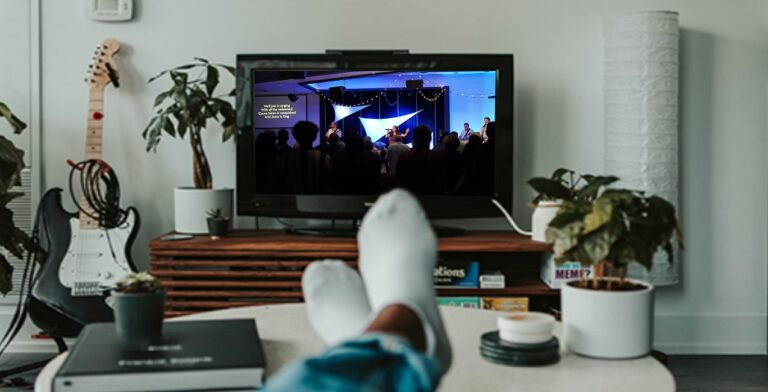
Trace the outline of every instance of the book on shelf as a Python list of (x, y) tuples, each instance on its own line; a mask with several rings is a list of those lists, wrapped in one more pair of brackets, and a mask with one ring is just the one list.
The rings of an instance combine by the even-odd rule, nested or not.
[(546, 254), (543, 256), (540, 276), (541, 280), (551, 288), (556, 289), (560, 289), (564, 283), (582, 277), (588, 279), (592, 277), (592, 269), (591, 265), (582, 266), (579, 262), (571, 261), (560, 263), (556, 263), (552, 254)]
[(479, 261), (441, 261), (438, 262), (433, 271), (433, 281), (435, 286), (442, 288), (478, 288), (479, 265)]
[(254, 319), (217, 320), (166, 322), (163, 326), (163, 339), (160, 343), (148, 346), (146, 350), (124, 350), (113, 323), (97, 323), (85, 326), (54, 379), (53, 388), (55, 392), (76, 391), (80, 392), (175, 391), (248, 390), (263, 386), (266, 362)]
[(527, 312), (529, 309), (529, 297), (481, 297), (480, 301), (482, 309), (506, 312)]
[(443, 305), (464, 308), (473, 308), (477, 309), (480, 308), (480, 301), (478, 297), (438, 297), (437, 299), (438, 305)]
[(500, 271), (487, 271), (479, 276), (479, 285), (481, 289), (501, 289), (505, 288), (505, 278), (504, 274)]

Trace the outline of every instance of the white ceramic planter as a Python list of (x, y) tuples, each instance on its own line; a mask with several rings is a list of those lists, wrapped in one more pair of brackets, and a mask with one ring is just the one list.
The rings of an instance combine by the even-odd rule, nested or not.
[(546, 242), (546, 230), (549, 224), (556, 215), (562, 205), (562, 200), (557, 200), (555, 201), (540, 201), (534, 210), (532, 217), (532, 240), (542, 242)]
[(220, 209), (225, 216), (232, 218), (233, 189), (199, 189), (188, 187), (181, 187), (174, 190), (174, 217), (175, 231), (179, 233), (192, 234), (204, 234), (208, 233), (207, 221), (208, 211), (215, 209)]
[(653, 335), (653, 286), (645, 282), (629, 280), (634, 283), (645, 285), (645, 289), (634, 291), (600, 291), (574, 287), (569, 284), (562, 285), (561, 292), (562, 318), (565, 344), (571, 352), (590, 357), (610, 359), (624, 359), (645, 356), (651, 351)]

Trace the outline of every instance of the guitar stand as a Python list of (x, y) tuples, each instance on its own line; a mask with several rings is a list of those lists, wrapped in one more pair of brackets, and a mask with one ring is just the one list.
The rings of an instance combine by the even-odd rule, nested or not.
[(57, 346), (58, 353), (52, 357), (45, 360), (34, 362), (29, 364), (23, 365), (10, 369), (0, 371), (0, 382), (5, 381), (6, 378), (24, 373), (32, 370), (41, 369), (52, 359), (68, 350), (68, 348), (63, 338), (61, 337), (52, 337)]

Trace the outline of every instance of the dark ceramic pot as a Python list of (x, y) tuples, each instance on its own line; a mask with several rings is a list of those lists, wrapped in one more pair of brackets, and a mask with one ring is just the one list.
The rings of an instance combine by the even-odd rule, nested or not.
[(115, 324), (118, 336), (126, 348), (137, 350), (145, 350), (148, 345), (162, 342), (162, 331), (165, 295), (164, 289), (149, 293), (125, 293), (113, 291)]
[(210, 237), (216, 238), (225, 237), (229, 231), (229, 227), (230, 219), (221, 219), (208, 218), (207, 223)]

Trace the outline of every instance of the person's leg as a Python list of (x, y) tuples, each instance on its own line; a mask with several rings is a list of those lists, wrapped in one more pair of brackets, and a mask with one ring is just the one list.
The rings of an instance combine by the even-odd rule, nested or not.
[(328, 346), (332, 346), (344, 340), (359, 336), (364, 332), (369, 322), (371, 310), (361, 277), (358, 273), (341, 261), (335, 260), (326, 260), (312, 263), (305, 270), (302, 277), (302, 288), (310, 322), (315, 331)]
[(413, 328), (423, 333), (427, 355), (435, 358), (446, 371), (450, 366), (452, 354), (450, 344), (438, 309), (433, 282), (433, 271), (437, 257), (437, 240), (426, 214), (417, 200), (409, 192), (399, 189), (395, 189), (379, 198), (363, 219), (358, 235), (359, 267), (373, 312), (377, 314), (394, 305), (409, 309), (420, 321), (421, 328)]
[(418, 315), (407, 306), (397, 304), (383, 308), (367, 328), (365, 332), (378, 332), (396, 335), (405, 338), (416, 351), (423, 352), (426, 350), (426, 339), (421, 321)]
[[(451, 349), (437, 307), (432, 281), (432, 272), (436, 259), (436, 238), (423, 211), (417, 201), (408, 192), (396, 190), (380, 198), (364, 219), (358, 238), (361, 270), (374, 316), (362, 335), (331, 348), (321, 355), (295, 362), (267, 381), (266, 391), (307, 391), (314, 390), (353, 391), (367, 390), (386, 391), (429, 391), (435, 389), (451, 363)], [(331, 334), (324, 332), (330, 328), (344, 328), (342, 321), (346, 317), (357, 317), (344, 313), (344, 297), (363, 298), (362, 284), (347, 284), (354, 275), (345, 271), (349, 268), (343, 265), (337, 273), (314, 274), (326, 268), (314, 267), (305, 271), (305, 294), (312, 324), (324, 339), (333, 340)], [(335, 279), (336, 275), (345, 275), (344, 279)], [(319, 280), (312, 276), (323, 276)]]
[(408, 307), (403, 305), (391, 305), (379, 312), (362, 335), (330, 348), (320, 355), (294, 362), (282, 369), (267, 381), (265, 391), (274, 392), (335, 391), (333, 392), (372, 391), (423, 392), (433, 391), (437, 388), (445, 370), (438, 361), (424, 353), (426, 342), (423, 325), (420, 317)]

